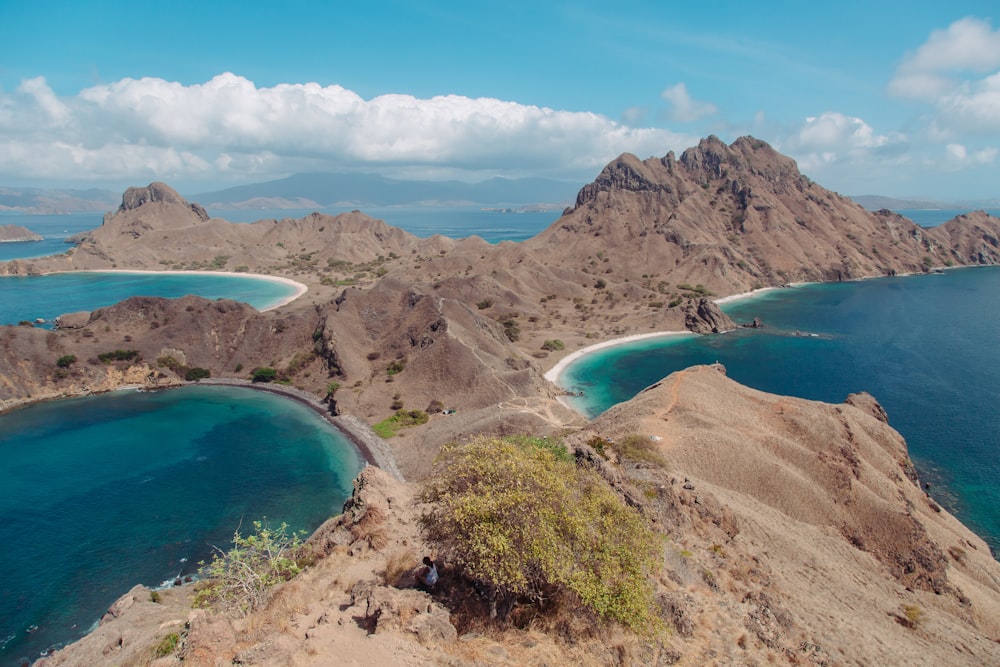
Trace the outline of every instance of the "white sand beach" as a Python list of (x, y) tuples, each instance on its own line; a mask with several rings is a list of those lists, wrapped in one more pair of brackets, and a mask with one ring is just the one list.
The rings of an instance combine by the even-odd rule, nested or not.
[[(601, 350), (616, 346), (628, 344), (636, 341), (660, 337), (683, 335), (698, 335), (688, 331), (665, 331), (645, 334), (637, 334), (609, 340), (589, 346), (573, 352), (557, 362), (544, 376), (548, 380), (561, 388), (560, 379), (562, 374), (570, 365), (586, 355)], [(731, 295), (714, 300), (715, 304), (720, 305), (758, 296), (768, 292), (786, 288), (784, 287), (765, 287), (745, 292)]]
[(653, 338), (686, 335), (698, 335), (688, 331), (667, 331), (665, 332), (656, 332), (645, 334), (636, 334), (613, 339), (592, 345), (573, 352), (557, 362), (544, 376), (549, 381), (561, 387), (560, 378), (567, 367), (584, 356), (600, 350), (631, 343), (637, 341)]
[(264, 312), (278, 308), (292, 302), (303, 295), (308, 291), (308, 287), (304, 284), (286, 277), (254, 273), (196, 270), (163, 271), (119, 269), (99, 269), (84, 271), (69, 271), (61, 273), (118, 273), (164, 275), (184, 275), (229, 276), (241, 278), (254, 278), (284, 284), (295, 288), (295, 292), (288, 297), (261, 311)]

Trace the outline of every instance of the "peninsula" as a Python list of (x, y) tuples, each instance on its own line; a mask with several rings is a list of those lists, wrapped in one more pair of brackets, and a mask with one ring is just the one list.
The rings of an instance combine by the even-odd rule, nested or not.
[[(481, 239), (418, 238), (359, 212), (237, 224), (214, 218), (162, 183), (127, 190), (119, 209), (63, 256), (0, 263), (0, 275), (105, 269), (249, 271), (289, 278), (309, 286), (303, 297), (267, 313), (227, 300), (134, 298), (95, 311), (70, 329), (1, 328), (0, 406), (6, 409), (31, 401), (136, 384), (153, 387), (182, 383), (186, 369), (204, 369), (214, 378), (247, 379), (246, 369), (267, 366), (294, 388), (325, 400), (331, 412), (375, 424), (401, 408), (431, 412), (428, 423), (401, 431), (387, 443), (407, 483), (369, 469), (352, 505), (378, 506), (389, 539), (377, 548), (350, 529), (362, 514), (347, 515), (316, 532), (320, 563), (286, 592), (284, 614), (251, 629), (197, 611), (187, 623), (187, 653), (229, 660), (259, 649), (262, 664), (320, 664), (318, 655), (412, 660), (413, 664), (472, 664), (483, 655), (507, 655), (510, 662), (606, 664), (611, 651), (627, 662), (800, 664), (887, 663), (1000, 664), (1000, 568), (985, 543), (935, 503), (920, 487), (902, 440), (874, 398), (856, 394), (838, 406), (764, 394), (730, 381), (720, 366), (681, 370), (590, 423), (560, 403), (561, 390), (544, 376), (574, 350), (620, 337), (681, 330), (707, 333), (733, 327), (712, 299), (801, 281), (830, 281), (931, 271), (939, 267), (1000, 264), (1000, 220), (977, 212), (927, 230), (890, 211), (871, 212), (801, 176), (794, 162), (751, 136), (726, 144), (711, 136), (683, 153), (643, 161), (626, 153), (608, 165), (551, 227), (523, 243), (488, 244)], [(426, 602), (414, 616), (382, 574), (393, 554), (420, 544), (412, 501), (439, 448), (478, 433), (560, 435), (582, 463), (593, 467), (669, 539), (657, 587), (661, 607), (675, 634), (659, 643), (636, 637), (579, 636), (569, 643), (555, 630), (466, 638), (478, 648), (469, 656), (442, 623), (442, 601)], [(46, 664), (81, 664), (129, 633), (128, 646), (147, 650), (161, 624), (182, 613), (184, 590), (159, 610), (134, 590), (105, 625)], [(138, 355), (108, 364), (56, 365), (61, 356), (89, 359), (120, 346), (125, 339)], [(614, 446), (631, 435), (657, 444), (658, 456), (645, 461)], [(380, 629), (361, 649), (353, 617), (375, 618)], [(375, 583), (345, 592), (345, 581)], [(456, 415), (437, 415), (441, 406), (456, 406)], [(608, 443), (609, 456), (601, 456), (594, 443)]]

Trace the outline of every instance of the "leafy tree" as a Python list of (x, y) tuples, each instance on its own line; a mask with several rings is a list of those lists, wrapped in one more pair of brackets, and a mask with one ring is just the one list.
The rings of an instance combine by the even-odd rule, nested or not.
[(68, 355), (63, 355), (57, 359), (56, 364), (59, 368), (67, 368), (77, 361), (77, 356), (70, 354)]
[(663, 545), (638, 512), (627, 506), (600, 477), (558, 454), (553, 448), (537, 446), (532, 438), (513, 440), (481, 437), (464, 446), (450, 445), (443, 448), (433, 476), (425, 483), (424, 498), (432, 507), (420, 520), (425, 533), (446, 560), (453, 563), (480, 588), (490, 591), (493, 613), (503, 618), (518, 598), (540, 599), (563, 593), (604, 619), (616, 621), (635, 630), (648, 630), (658, 626), (649, 576), (658, 566)]
[(277, 372), (274, 368), (268, 367), (257, 367), (251, 371), (251, 377), (253, 382), (271, 382), (275, 380), (277, 376)]
[(238, 616), (245, 616), (265, 606), (270, 600), (273, 586), (293, 577), (302, 570), (294, 558), (301, 544), (300, 536), (287, 534), (287, 524), (283, 523), (276, 529), (272, 529), (265, 521), (253, 521), (253, 534), (242, 536), (237, 528), (233, 538), (233, 548), (226, 552), (215, 546), (211, 564), (202, 564), (201, 573), (206, 580), (201, 583), (195, 599), (195, 606), (215, 606)]
[(198, 381), (198, 380), (211, 377), (211, 372), (207, 369), (199, 367), (187, 368), (184, 375), (186, 381)]

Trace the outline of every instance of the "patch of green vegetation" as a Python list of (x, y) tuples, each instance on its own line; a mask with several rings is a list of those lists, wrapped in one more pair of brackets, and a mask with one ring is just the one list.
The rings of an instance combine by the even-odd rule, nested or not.
[(399, 430), (424, 424), (428, 421), (429, 415), (425, 412), (421, 410), (398, 410), (392, 417), (377, 423), (371, 427), (378, 435), (384, 439), (394, 437)]
[(112, 352), (99, 353), (98, 358), (102, 363), (109, 364), (113, 361), (129, 361), (138, 360), (140, 356), (139, 352), (135, 350), (123, 350), (119, 349)]
[(163, 637), (153, 650), (153, 654), (155, 658), (161, 658), (169, 655), (175, 652), (179, 644), (180, 638), (179, 634), (175, 633), (170, 633)]
[(563, 341), (559, 339), (552, 339), (548, 340), (545, 340), (542, 345), (542, 349), (550, 351), (559, 351), (564, 349), (565, 345)]
[(251, 378), (252, 382), (273, 382), (277, 377), (277, 372), (274, 368), (268, 367), (256, 367), (251, 372)]
[(68, 355), (63, 355), (57, 359), (56, 364), (59, 368), (67, 368), (77, 361), (77, 356), (70, 354)]

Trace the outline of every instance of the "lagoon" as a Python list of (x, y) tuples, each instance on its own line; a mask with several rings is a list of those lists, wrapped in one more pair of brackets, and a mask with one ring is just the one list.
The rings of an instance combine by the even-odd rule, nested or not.
[(124, 391), (33, 405), (0, 416), (0, 544), (0, 647), (0, 664), (7, 665), (82, 636), (114, 600), (138, 583), (151, 586), (196, 572), (198, 561), (209, 558), (212, 545), (227, 547), (236, 528), (266, 516), (273, 526), (287, 521), (292, 530), (311, 531), (340, 511), (363, 461), (353, 444), (317, 414), (299, 402), (248, 388), (213, 386), (189, 386), (160, 392)]

